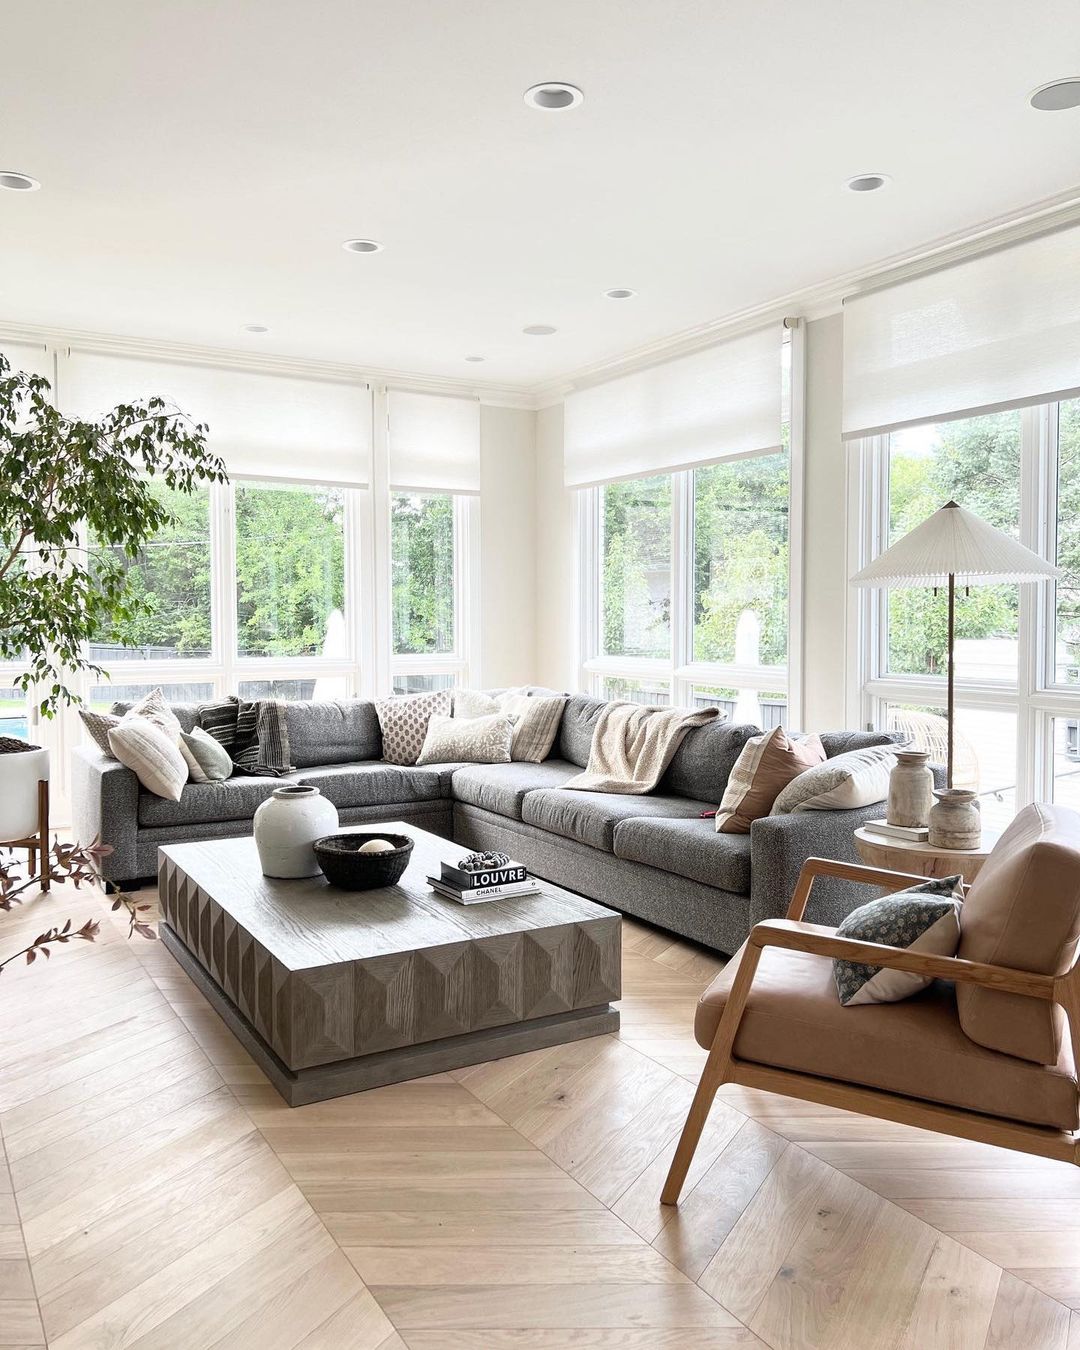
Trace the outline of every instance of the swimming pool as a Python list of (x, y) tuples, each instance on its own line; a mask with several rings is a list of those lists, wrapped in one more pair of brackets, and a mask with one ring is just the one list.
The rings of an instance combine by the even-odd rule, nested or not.
[(8, 735), (28, 739), (28, 719), (24, 716), (19, 717), (0, 717), (0, 735)]

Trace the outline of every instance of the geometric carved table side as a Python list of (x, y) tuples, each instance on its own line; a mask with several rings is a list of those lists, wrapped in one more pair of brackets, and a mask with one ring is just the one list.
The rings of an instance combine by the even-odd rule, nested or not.
[(600, 905), (542, 881), (540, 895), (464, 906), (435, 895), (424, 880), (443, 861), (455, 861), (469, 851), (412, 825), (386, 822), (386, 831), (407, 834), (415, 841), (409, 867), (397, 885), (360, 893), (332, 889), (322, 877), (280, 881), (262, 876), (252, 837), (173, 845), (158, 849), (162, 940), (291, 1105), (296, 1105), (611, 1031), (619, 1026), (619, 1013), (608, 1005), (621, 996), (620, 916)]

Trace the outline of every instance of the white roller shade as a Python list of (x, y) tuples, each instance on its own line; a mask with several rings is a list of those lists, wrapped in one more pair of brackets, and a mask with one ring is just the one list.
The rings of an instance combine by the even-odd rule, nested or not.
[(575, 488), (683, 469), (747, 455), (773, 452), (781, 449), (781, 331), (772, 327), (728, 340), (722, 344), (570, 394), (565, 401), (564, 479), (567, 486)]
[(390, 486), (400, 490), (477, 494), (480, 490), (480, 404), (473, 399), (397, 390), (390, 390), (388, 397), (388, 430)]
[(844, 437), (850, 439), (922, 422), (964, 416), (1076, 395), (1080, 388), (1080, 229), (1075, 227), (998, 250), (876, 292), (850, 298), (844, 305)]
[(0, 338), (0, 351), (10, 362), (12, 373), (21, 372), (44, 376), (52, 384), (54, 379), (52, 357), (47, 353), (44, 345)]
[(209, 444), (234, 475), (364, 486), (370, 481), (372, 422), (370, 390), (364, 385), (310, 379), (229, 368), (153, 360), (75, 350), (66, 362), (59, 397), (62, 410), (70, 416), (98, 417), (118, 403), (158, 395), (209, 428)]

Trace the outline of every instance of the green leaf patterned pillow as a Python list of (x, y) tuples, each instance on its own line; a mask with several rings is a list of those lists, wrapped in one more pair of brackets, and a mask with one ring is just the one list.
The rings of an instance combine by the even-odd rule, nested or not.
[[(905, 890), (881, 897), (858, 908), (845, 918), (837, 930), (839, 936), (937, 955), (954, 956), (960, 941), (959, 913), (962, 900), (961, 877), (953, 876), (942, 879), (933, 879)], [(833, 959), (833, 973), (840, 1001), (845, 1006), (902, 1001), (932, 984), (931, 978), (912, 973), (847, 960)]]

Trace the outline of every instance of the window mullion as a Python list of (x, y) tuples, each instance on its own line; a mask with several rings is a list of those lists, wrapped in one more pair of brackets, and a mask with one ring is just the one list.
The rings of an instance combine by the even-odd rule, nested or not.
[(688, 704), (692, 697), (692, 684), (678, 676), (677, 670), (694, 662), (694, 470), (686, 470), (672, 474), (671, 567), (671, 698), (675, 704)]
[(210, 495), (211, 525), (211, 648), (214, 661), (220, 672), (217, 683), (219, 693), (236, 692), (237, 623), (235, 513), (235, 488), (229, 483), (212, 485)]

